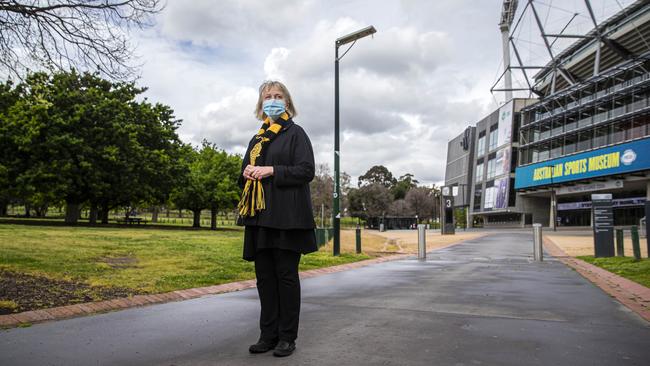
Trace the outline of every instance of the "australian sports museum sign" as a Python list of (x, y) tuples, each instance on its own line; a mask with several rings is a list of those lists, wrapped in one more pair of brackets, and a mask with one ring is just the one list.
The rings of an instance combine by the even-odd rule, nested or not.
[(618, 145), (581, 153), (561, 158), (546, 161), (517, 168), (515, 176), (515, 189), (521, 189), (539, 186), (618, 174), (646, 170), (650, 170), (650, 139), (643, 139)]

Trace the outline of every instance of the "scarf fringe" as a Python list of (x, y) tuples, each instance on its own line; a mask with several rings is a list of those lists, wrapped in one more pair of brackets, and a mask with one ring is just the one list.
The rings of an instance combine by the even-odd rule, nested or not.
[(261, 180), (248, 180), (245, 185), (241, 199), (238, 205), (240, 215), (245, 216), (255, 216), (256, 212), (265, 209), (265, 196)]

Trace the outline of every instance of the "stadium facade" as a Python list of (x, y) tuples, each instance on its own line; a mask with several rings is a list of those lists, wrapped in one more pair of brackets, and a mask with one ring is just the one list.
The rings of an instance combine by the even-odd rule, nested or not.
[[(650, 1), (637, 1), (601, 23), (557, 55), (534, 75), (531, 90), (537, 95), (535, 99), (514, 98), (471, 127), (473, 136), (471, 154), (460, 151), (457, 146), (466, 132), (449, 142), (445, 185), (463, 187), (469, 199), (455, 197), (456, 207), (466, 209), (472, 222), (486, 226), (522, 226), (536, 222), (549, 226), (591, 226), (591, 193), (612, 193), (615, 225), (636, 225), (645, 216), (644, 205), (650, 198)], [(454, 167), (454, 161), (470, 160), (463, 175)]]

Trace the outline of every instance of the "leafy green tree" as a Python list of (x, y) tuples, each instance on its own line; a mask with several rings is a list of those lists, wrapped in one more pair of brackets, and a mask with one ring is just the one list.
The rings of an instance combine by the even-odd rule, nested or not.
[(144, 200), (163, 200), (174, 184), (178, 154), (181, 143), (176, 133), (180, 121), (174, 119), (171, 108), (159, 104), (153, 105), (145, 100), (140, 102), (135, 99), (146, 90), (130, 82), (113, 82), (100, 78), (98, 74), (80, 73), (72, 70), (51, 75), (40, 73), (28, 75), (18, 88), (19, 97), (8, 111), (0, 129), (7, 134), (1, 146), (13, 146), (18, 153), (15, 161), (18, 171), (12, 183), (19, 196), (43, 205), (55, 201), (66, 201), (66, 223), (77, 223), (82, 203), (90, 201), (91, 213), (101, 208), (103, 222), (107, 222), (109, 210), (120, 205), (127, 205)]
[(385, 166), (381, 165), (376, 165), (371, 168), (363, 175), (359, 176), (358, 181), (358, 186), (360, 187), (374, 183), (382, 185), (385, 187), (390, 189), (396, 182), (396, 180), (391, 173)]
[[(123, 110), (124, 114), (110, 121), (112, 125), (103, 131), (105, 136), (96, 135), (95, 145), (102, 148), (98, 152), (97, 161), (101, 168), (97, 171), (96, 188), (90, 195), (91, 209), (99, 207), (102, 222), (106, 222), (108, 213), (111, 209), (122, 206), (134, 206), (140, 203), (162, 204), (168, 199), (171, 192), (177, 183), (177, 177), (182, 175), (183, 166), (178, 164), (181, 154), (182, 144), (175, 133), (180, 121), (175, 119), (171, 108), (160, 104), (152, 105), (147, 100), (138, 103), (132, 102)], [(105, 113), (111, 111), (111, 106), (106, 105)], [(120, 109), (115, 104), (113, 109)]]
[(16, 143), (7, 129), (8, 125), (7, 121), (9, 108), (15, 104), (19, 96), (18, 90), (10, 80), (0, 84), (0, 216), (6, 216), (7, 212), (7, 207), (11, 200), (16, 197), (15, 186), (15, 176), (20, 166), (19, 152)]
[(407, 192), (412, 188), (416, 187), (419, 182), (415, 179), (413, 174), (407, 173), (399, 178), (396, 182), (391, 188), (391, 193), (393, 194), (394, 200), (399, 200), (405, 198)]
[(181, 180), (172, 194), (172, 200), (178, 208), (188, 209), (193, 212), (193, 227), (200, 227), (201, 210), (211, 209), (211, 228), (216, 230), (216, 217), (219, 209), (230, 209), (235, 207), (239, 199), (241, 192), (237, 184), (237, 180), (242, 162), (241, 157), (229, 154), (204, 140), (199, 151), (190, 148), (186, 149), (182, 163), (187, 166), (187, 173)]

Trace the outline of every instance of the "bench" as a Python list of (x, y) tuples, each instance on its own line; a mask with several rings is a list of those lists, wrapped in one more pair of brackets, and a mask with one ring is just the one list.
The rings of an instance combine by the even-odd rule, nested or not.
[(148, 221), (144, 219), (137, 217), (123, 217), (125, 218), (118, 219), (116, 220), (118, 224), (124, 224), (131, 225), (135, 224), (140, 225), (141, 223), (145, 225)]

